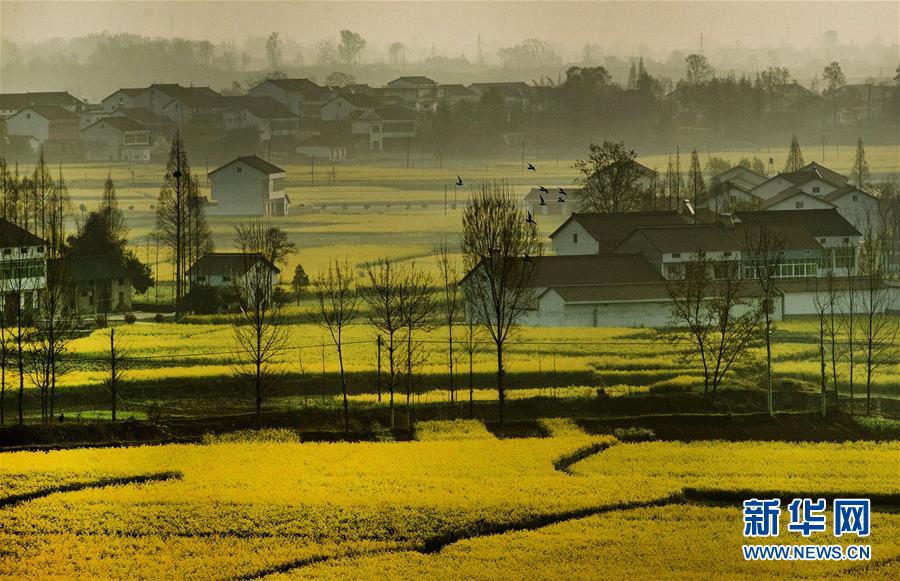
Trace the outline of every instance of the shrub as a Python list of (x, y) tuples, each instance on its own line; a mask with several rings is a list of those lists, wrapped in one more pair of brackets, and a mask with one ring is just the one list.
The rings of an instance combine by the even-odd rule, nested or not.
[(136, 316), (132, 313), (128, 313), (124, 315), (124, 322), (127, 324), (132, 324), (136, 322)]
[(106, 314), (98, 314), (95, 318), (95, 324), (96, 328), (100, 329), (108, 327), (108, 322)]
[(656, 439), (656, 434), (652, 429), (639, 427), (631, 427), (627, 428), (618, 428), (614, 430), (614, 436), (619, 440), (623, 442), (633, 442), (650, 441)]
[(202, 441), (205, 444), (242, 443), (298, 443), (301, 441), (298, 434), (292, 430), (284, 429), (265, 428), (257, 430), (242, 430), (221, 434), (204, 434)]
[(389, 442), (394, 441), (393, 434), (389, 428), (383, 426), (378, 422), (376, 421), (371, 424), (370, 430), (375, 441), (380, 442)]
[(441, 420), (420, 422), (415, 425), (415, 439), (424, 441), (447, 440), (471, 440), (494, 439), (493, 435), (487, 430), (483, 422), (476, 420), (457, 419), (459, 420)]
[(157, 313), (154, 317), (154, 321), (157, 323), (161, 323), (164, 322), (165, 318), (163, 314), (161, 313)]

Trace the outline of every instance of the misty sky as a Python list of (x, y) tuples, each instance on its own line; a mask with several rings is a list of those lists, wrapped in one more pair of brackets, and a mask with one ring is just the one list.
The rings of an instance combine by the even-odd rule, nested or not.
[(1, 0), (0, 7), (1, 37), (19, 43), (58, 37), (80, 36), (94, 32), (127, 32), (151, 36), (174, 36), (217, 41), (265, 35), (273, 31), (308, 46), (323, 37), (335, 37), (342, 27), (362, 33), (374, 50), (398, 39), (415, 48), (431, 50), (432, 42), (439, 54), (475, 56), (478, 34), (482, 36), (484, 55), (493, 56), (497, 49), (531, 37), (549, 41), (573, 55), (587, 42), (598, 43), (609, 51), (636, 51), (643, 45), (650, 55), (662, 56), (674, 49), (698, 49), (701, 32), (708, 46), (778, 47), (787, 41), (796, 47), (820, 43), (824, 30), (837, 30), (841, 43), (864, 44), (878, 37), (885, 45), (900, 44), (900, 2), (767, 2), (751, 1), (729, 2), (255, 2), (240, 1), (174, 2), (150, 1), (110, 2), (63, 1), (57, 2)]

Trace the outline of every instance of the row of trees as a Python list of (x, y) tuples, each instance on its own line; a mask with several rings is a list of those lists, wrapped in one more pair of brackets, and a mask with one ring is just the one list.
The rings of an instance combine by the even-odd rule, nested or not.
[[(737, 260), (711, 259), (699, 248), (685, 264), (680, 274), (667, 282), (671, 306), (670, 320), (674, 326), (662, 335), (679, 347), (685, 360), (699, 365), (704, 377), (704, 394), (715, 394), (728, 375), (740, 368), (746, 369), (754, 363), (752, 348), (765, 344), (767, 405), (770, 414), (774, 413), (772, 355), (779, 271), (787, 251), (787, 233), (782, 229), (763, 225), (746, 228), (742, 262)], [(814, 301), (818, 325), (818, 351), (821, 370), (821, 414), (826, 415), (827, 389), (831, 383), (834, 406), (839, 402), (839, 363), (845, 362), (850, 414), (854, 413), (855, 370), (861, 366), (865, 377), (866, 414), (870, 414), (873, 379), (879, 369), (897, 360), (898, 322), (892, 311), (890, 288), (885, 284), (888, 263), (876, 242), (868, 242), (862, 252), (858, 277), (838, 277), (830, 260), (822, 261), (827, 275), (815, 278)], [(857, 250), (848, 246), (840, 251), (854, 256)]]
[[(137, 289), (144, 289), (153, 284), (151, 273), (127, 247), (127, 228), (116, 198), (115, 185), (107, 178), (99, 207), (85, 216), (74, 214), (62, 170), (53, 179), (41, 151), (31, 174), (21, 175), (17, 166), (11, 170), (0, 157), (0, 206), (8, 239), (4, 239), (5, 250), (0, 267), (0, 424), (6, 421), (6, 392), (11, 374), (18, 384), (18, 423), (24, 423), (24, 388), (27, 380), (40, 391), (42, 421), (47, 422), (55, 415), (56, 387), (58, 378), (73, 366), (68, 345), (80, 332), (82, 321), (76, 305), (74, 278), (78, 270), (92, 264), (124, 271)], [(68, 231), (73, 223), (75, 232)]]

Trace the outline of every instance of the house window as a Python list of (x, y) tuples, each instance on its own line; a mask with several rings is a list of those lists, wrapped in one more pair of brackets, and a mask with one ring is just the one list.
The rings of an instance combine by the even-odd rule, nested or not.
[(242, 173), (242, 167), (238, 166), (236, 169), (237, 174), (238, 173)]
[(21, 247), (20, 250), (20, 254), (28, 254), (29, 252), (29, 248), (27, 247)]
[(727, 258), (732, 256), (732, 252), (728, 251), (726, 252), (724, 252), (723, 256)]
[(672, 256), (672, 258), (681, 258), (681, 254), (679, 253), (673, 253)]
[(850, 241), (849, 238), (844, 238), (843, 241), (844, 244), (849, 244)]
[(11, 253), (11, 249), (9, 248), (4, 248), (3, 251), (3, 255), (10, 255)]
[(813, 193), (820, 193), (820, 187), (816, 186), (812, 188)]
[(824, 244), (826, 243), (826, 239), (825, 238), (821, 238), (820, 241), (820, 243)]
[(730, 195), (730, 201), (732, 202), (736, 202), (736, 196), (734, 195)]
[(119, 278), (118, 280), (118, 284), (119, 286), (123, 286), (124, 284), (124, 280), (123, 278)]
[(43, 254), (44, 252), (44, 246), (43, 248), (42, 246), (37, 248), (37, 252), (40, 254)]
[(804, 203), (802, 202), (796, 202), (795, 205), (796, 209), (803, 209), (804, 207)]
[(204, 275), (202, 275), (197, 277), (198, 282), (206, 282), (206, 276)]
[(573, 243), (576, 244), (578, 243), (578, 233), (573, 233)]
[(852, 197), (852, 201), (855, 202), (859, 201), (858, 200), (858, 196), (857, 195), (853, 195)]
[(223, 276), (223, 281), (225, 282), (229, 282), (231, 281), (231, 277), (229, 276)]
[(30, 113), (26, 113), (26, 119), (31, 119), (31, 115)]

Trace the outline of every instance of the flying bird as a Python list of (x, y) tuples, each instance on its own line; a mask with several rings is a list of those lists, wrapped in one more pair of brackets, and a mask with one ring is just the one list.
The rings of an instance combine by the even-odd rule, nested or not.
[(539, 196), (540, 198), (540, 205), (543, 206), (547, 206), (547, 205), (543, 197), (544, 196)]
[(531, 163), (528, 163), (527, 169), (531, 171), (536, 171), (536, 170), (535, 166)]
[(543, 186), (539, 186), (539, 190), (544, 193), (548, 193), (548, 190)]
[(526, 222), (532, 224), (536, 224), (536, 222), (534, 220), (531, 212), (527, 212), (527, 217)]
[(459, 176), (457, 176), (456, 182), (456, 186), (463, 186), (463, 181), (461, 177)]
[(558, 198), (558, 202), (561, 203), (565, 203), (566, 201), (566, 200), (563, 196), (559, 196)]
[(559, 187), (558, 190), (560, 195), (566, 196), (567, 194), (567, 193), (563, 188)]

